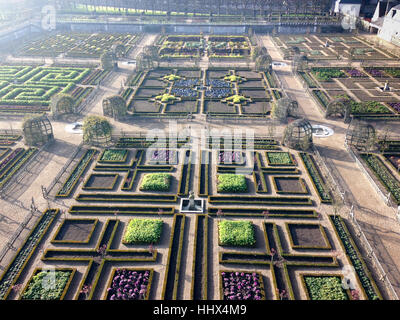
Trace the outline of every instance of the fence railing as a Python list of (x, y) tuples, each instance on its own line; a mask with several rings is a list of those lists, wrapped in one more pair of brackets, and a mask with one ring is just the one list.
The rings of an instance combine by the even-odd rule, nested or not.
[(55, 177), (47, 188), (47, 195), (50, 195), (56, 184), (59, 183), (60, 180), (62, 176), (66, 173), (68, 168), (75, 159), (78, 153), (82, 150), (83, 144), (82, 142), (81, 144), (77, 146), (77, 147), (69, 159), (60, 170), (56, 177)]
[[(315, 158), (320, 168), (323, 173), (324, 178), (329, 180), (329, 184), (332, 186), (332, 190), (336, 190), (343, 202), (344, 207), (341, 215), (343, 215), (343, 210), (345, 214), (345, 217), (351, 224), (356, 231), (356, 235), (361, 240), (359, 242), (367, 253), (367, 257), (371, 259), (372, 265), (379, 276), (379, 280), (384, 282), (384, 284), (389, 293), (394, 300), (399, 300), (399, 298), (385, 271), (376, 255), (374, 250), (367, 238), (364, 232), (358, 222), (354, 214), (354, 205), (350, 202), (346, 200), (346, 191), (336, 182), (339, 177), (335, 177), (330, 173), (336, 171), (331, 168), (328, 169), (326, 162), (317, 149), (314, 146), (314, 152)], [(348, 149), (350, 154), (352, 152), (346, 144), (346, 148)]]

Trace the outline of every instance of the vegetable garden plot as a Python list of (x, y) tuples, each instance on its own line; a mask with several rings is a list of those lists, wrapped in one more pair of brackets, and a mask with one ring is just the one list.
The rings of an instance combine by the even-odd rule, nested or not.
[[(270, 195), (273, 177), (282, 179), (293, 178), (297, 181), (311, 181), (301, 163), (295, 162), (302, 154), (279, 145), (277, 141), (262, 137), (255, 138), (259, 151), (233, 153), (234, 149), (203, 150), (186, 153), (187, 148), (169, 148), (170, 141), (161, 139), (158, 143), (166, 142), (167, 147), (144, 149), (145, 138), (126, 136), (117, 142), (118, 148), (113, 146), (100, 153), (96, 163), (87, 171), (79, 170), (82, 183), (94, 175), (119, 175), (124, 178), (119, 190), (98, 192), (87, 190), (68, 200), (71, 204), (68, 212), (74, 219), (68, 218), (57, 228), (50, 228), (45, 236), (44, 252), (33, 256), (31, 264), (22, 267), (24, 275), (32, 273), (33, 266), (39, 261), (44, 266), (57, 264), (73, 269), (79, 263), (74, 286), (67, 289), (67, 297), (79, 300), (122, 299), (124, 293), (128, 299), (232, 299), (298, 299), (304, 297), (311, 299), (296, 272), (299, 268), (308, 275), (330, 272), (335, 276), (343, 276), (342, 264), (353, 263), (357, 267), (357, 260), (348, 260), (331, 223), (320, 223), (323, 206), (316, 210), (321, 201), (315, 193), (306, 196)], [(179, 214), (180, 198), (187, 198), (191, 189), (206, 202), (206, 214)], [(140, 192), (141, 179), (147, 174), (152, 175), (149, 183), (157, 189), (166, 186), (166, 175), (174, 175), (177, 187), (166, 194), (162, 191)], [(248, 193), (240, 194), (219, 195), (216, 186), (218, 175), (229, 177), (223, 182), (230, 191), (242, 187), (245, 178)], [(270, 146), (282, 148), (282, 155), (273, 162), (287, 165), (282, 167), (266, 166)], [(238, 280), (237, 272), (241, 281), (251, 280), (252, 293), (241, 291), (229, 282)], [(368, 282), (361, 280), (355, 284), (362, 299), (374, 297), (366, 294)], [(126, 293), (115, 279), (124, 270), (128, 275)], [(148, 281), (135, 288), (139, 273), (148, 271)], [(308, 168), (313, 175), (319, 173), (317, 164), (307, 157)], [(221, 272), (228, 274), (228, 286), (220, 291)], [(30, 277), (24, 276), (16, 279), (26, 287)], [(239, 173), (235, 170), (250, 165), (249, 173)], [(164, 160), (172, 159), (179, 155), (179, 161), (163, 164)], [(243, 146), (244, 140), (233, 140), (235, 147)], [(133, 284), (128, 281), (134, 272), (137, 276)], [(330, 250), (331, 246), (341, 253), (340, 257)], [(223, 139), (216, 141), (218, 147), (223, 147)], [(85, 294), (84, 286), (91, 286), (91, 290)], [(179, 143), (183, 144), (191, 140), (181, 139)], [(7, 298), (15, 299), (17, 295), (13, 293)], [(80, 243), (72, 243), (72, 238), (78, 239)], [(230, 159), (235, 160), (234, 164), (228, 165)], [(10, 289), (6, 283), (4, 290)]]

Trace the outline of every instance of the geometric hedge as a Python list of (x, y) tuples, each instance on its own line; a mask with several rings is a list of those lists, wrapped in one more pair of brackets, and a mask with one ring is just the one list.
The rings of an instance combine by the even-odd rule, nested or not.
[(47, 111), (52, 96), (59, 93), (67, 93), (71, 91), (75, 88), (75, 84), (79, 83), (86, 78), (91, 71), (89, 68), (55, 67), (7, 66), (0, 66), (0, 107), (1, 111), (9, 109), (40, 111)]

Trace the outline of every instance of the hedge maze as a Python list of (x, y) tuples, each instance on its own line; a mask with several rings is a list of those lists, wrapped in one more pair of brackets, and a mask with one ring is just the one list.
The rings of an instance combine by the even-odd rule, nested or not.
[(94, 89), (91, 85), (95, 84), (100, 78), (108, 75), (99, 69), (93, 70), (89, 68), (71, 67), (47, 67), (39, 66), (35, 67), (29, 66), (6, 66), (2, 65), (0, 68), (0, 113), (4, 114), (21, 115), (29, 113), (41, 113), (50, 111), (50, 99), (57, 94), (70, 94), (74, 99), (77, 106), (90, 94), (90, 92)]
[(257, 118), (270, 116), (271, 103), (280, 97), (280, 92), (273, 74), (253, 71), (245, 68), (232, 70), (225, 68), (219, 68), (209, 69), (204, 72), (195, 68), (160, 68), (150, 71), (140, 72), (133, 76), (128, 85), (121, 94), (127, 100), (128, 112), (135, 116), (157, 117), (180, 116), (186, 116), (199, 113), (219, 117), (253, 117)]
[(30, 41), (17, 49), (17, 53), (22, 56), (48, 56), (55, 57), (61, 55), (72, 58), (99, 58), (101, 54), (112, 49), (113, 45), (119, 44), (123, 46), (123, 50), (120, 54), (125, 57), (133, 48), (139, 37), (138, 35), (130, 34), (118, 34), (106, 33), (108, 34), (77, 33), (71, 32), (73, 33), (58, 33), (47, 36), (43, 36), (37, 39)]
[[(381, 294), (343, 220), (325, 211), (319, 189), (325, 185), (321, 177), (311, 178), (320, 171), (314, 161), (312, 170), (303, 159), (311, 159), (312, 155), (289, 150), (273, 140), (255, 136), (257, 151), (225, 149), (224, 139), (217, 141), (209, 139), (205, 149), (196, 151), (182, 147), (185, 139), (181, 139), (177, 148), (170, 148), (170, 139), (163, 139), (167, 144), (154, 147), (144, 143), (144, 138), (124, 137), (109, 149), (89, 149), (81, 153), (57, 194), (70, 206), (57, 228), (53, 223), (59, 215), (58, 210), (47, 210), (0, 281), (2, 299), (18, 299), (25, 296), (10, 289), (13, 284), (23, 284), (25, 291), (35, 280), (34, 276), (56, 264), (56, 274), (61, 277), (56, 292), (44, 292), (56, 299), (94, 300), (103, 299), (119, 300), (152, 299), (217, 299), (226, 300), (249, 299), (259, 300), (302, 299), (354, 299), (350, 291), (326, 296), (325, 286), (338, 287), (337, 282), (347, 277), (346, 268), (354, 267), (351, 280), (361, 299), (382, 299)], [(192, 189), (196, 196), (206, 200), (206, 210), (199, 214), (180, 214), (180, 198), (187, 198)], [(140, 188), (147, 174), (170, 176), (168, 191), (145, 191)], [(230, 192), (219, 192), (217, 186), (219, 174), (237, 175), (246, 180), (247, 189), (232, 187)], [(124, 286), (118, 285), (122, 274), (127, 276)], [(225, 183), (235, 185), (237, 180), (228, 178)], [(243, 141), (234, 141), (235, 147), (242, 146)], [(27, 296), (41, 299), (33, 292)], [(41, 252), (36, 249), (39, 244), (44, 248)]]

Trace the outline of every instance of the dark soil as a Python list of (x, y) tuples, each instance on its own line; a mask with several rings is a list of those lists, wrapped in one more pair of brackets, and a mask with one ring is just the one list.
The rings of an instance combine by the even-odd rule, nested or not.
[(92, 174), (89, 179), (85, 186), (86, 187), (94, 188), (99, 189), (109, 189), (113, 188), (114, 182), (115, 177), (119, 175), (118, 174), (112, 175), (106, 175), (108, 176), (102, 175)]
[(291, 193), (295, 193), (306, 192), (306, 191), (300, 181), (301, 180), (296, 179), (280, 178), (275, 178), (276, 185), (278, 190), (276, 191), (281, 191)]
[(293, 241), (295, 245), (310, 247), (318, 246), (323, 247), (327, 245), (325, 240), (319, 228), (319, 225), (289, 225), (290, 230)]
[(92, 229), (95, 220), (64, 220), (64, 222), (59, 233), (56, 236), (55, 240), (64, 241), (78, 241), (82, 242), (87, 241)]

